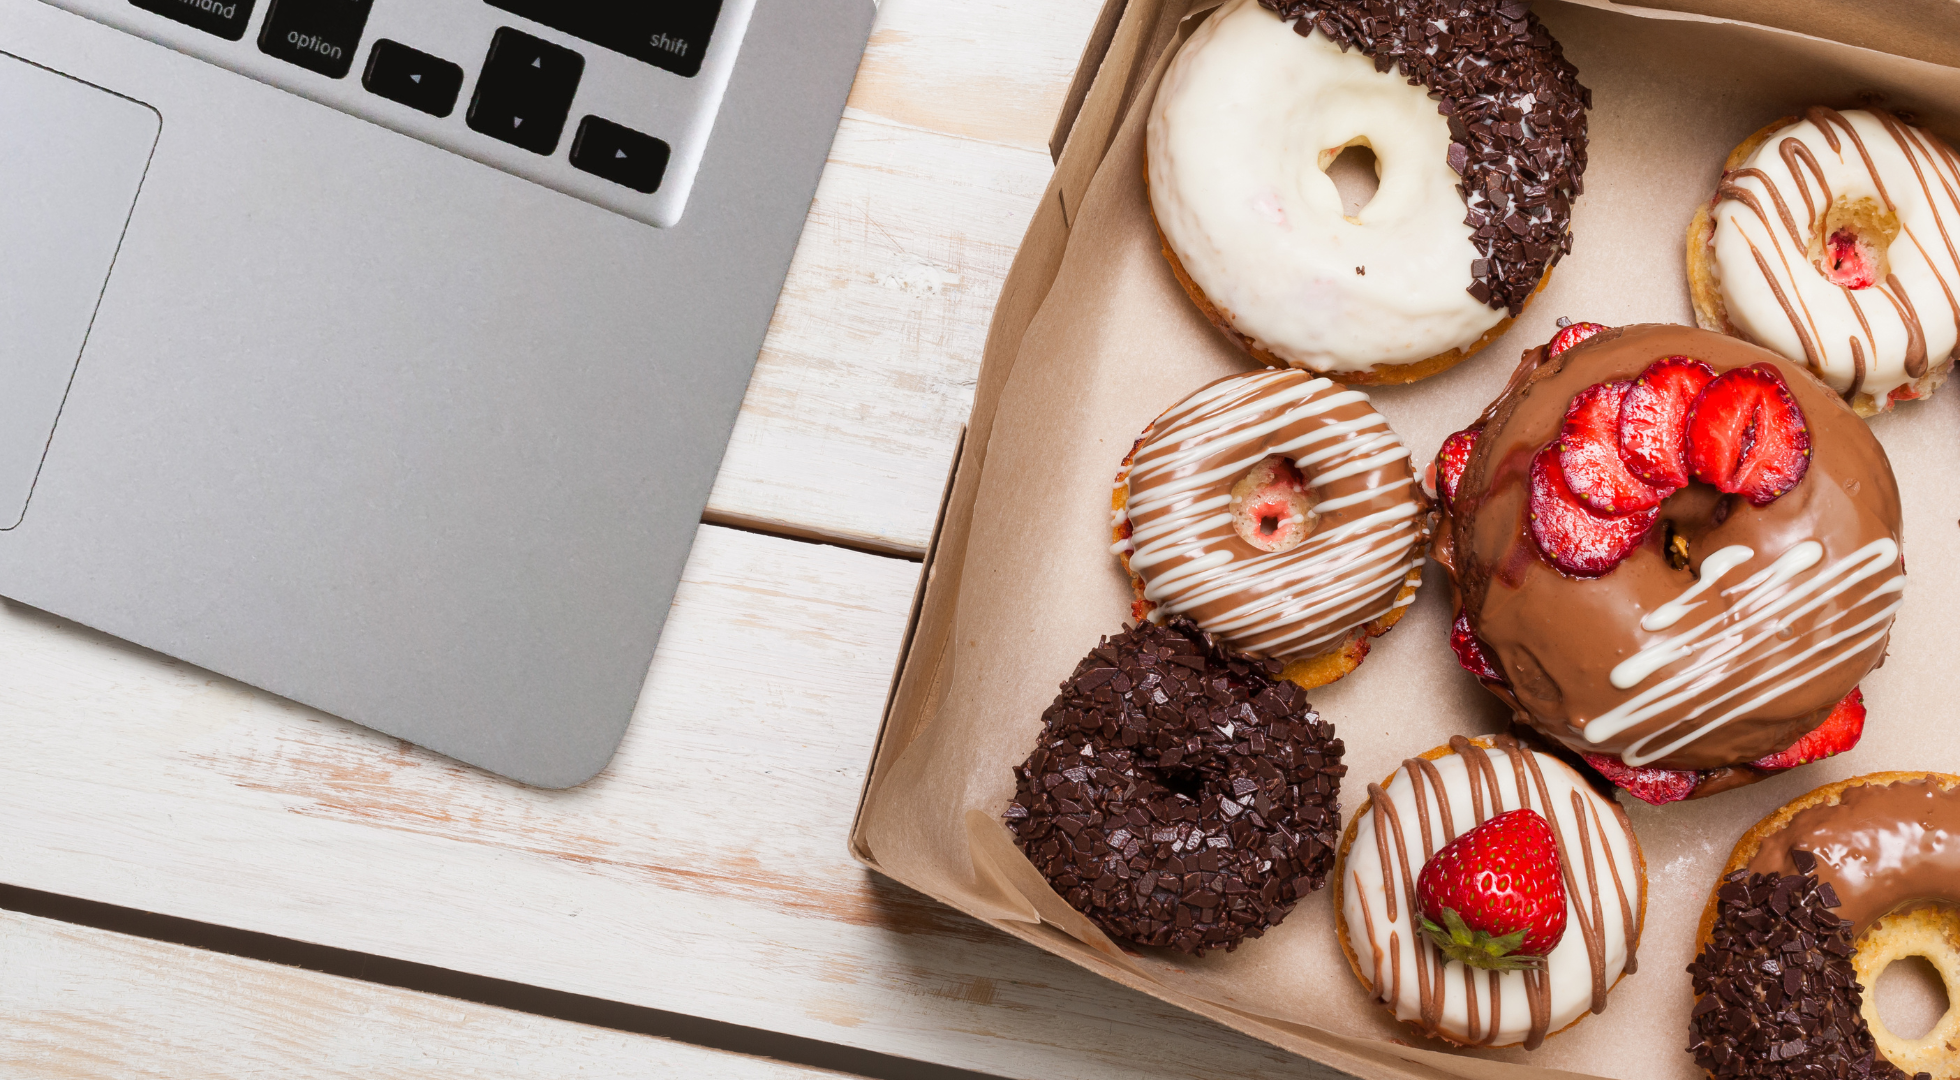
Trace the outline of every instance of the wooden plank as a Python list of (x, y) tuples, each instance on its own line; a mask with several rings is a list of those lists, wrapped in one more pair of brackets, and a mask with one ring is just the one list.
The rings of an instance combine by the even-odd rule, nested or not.
[(704, 526), (632, 728), (615, 762), (593, 782), (563, 793), (528, 789), (19, 607), (0, 608), (0, 880), (19, 886), (988, 1072), (1024, 1078), (1300, 1077), (1298, 1060), (1114, 986), (865, 871), (847, 857), (846, 836), (917, 577), (916, 563)]
[(498, 1080), (555, 1076), (619, 1077), (680, 1076), (702, 1080), (841, 1080), (841, 1074), (558, 1020), (0, 911), (0, 1076), (52, 1078), (203, 1078), (300, 1076), (354, 1080), (417, 1080), (438, 1075)]
[(1102, 4), (1090, 0), (885, 0), (709, 507), (708, 520), (833, 539), (914, 556), (924, 551), (972, 392), (990, 312), (1011, 259), (1052, 170), (1046, 143)]

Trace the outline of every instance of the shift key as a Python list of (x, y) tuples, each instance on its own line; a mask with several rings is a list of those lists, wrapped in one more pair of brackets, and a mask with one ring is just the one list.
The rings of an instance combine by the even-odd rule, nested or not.
[(493, 6), (686, 77), (699, 73), (723, 0), (666, 0), (634, 3), (621, 0), (487, 0)]

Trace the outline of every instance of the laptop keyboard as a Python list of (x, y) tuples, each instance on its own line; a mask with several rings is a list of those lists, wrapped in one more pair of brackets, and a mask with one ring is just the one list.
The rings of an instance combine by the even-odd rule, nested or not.
[(46, 1), (647, 223), (672, 226), (681, 215), (755, 0), (51, 0)]

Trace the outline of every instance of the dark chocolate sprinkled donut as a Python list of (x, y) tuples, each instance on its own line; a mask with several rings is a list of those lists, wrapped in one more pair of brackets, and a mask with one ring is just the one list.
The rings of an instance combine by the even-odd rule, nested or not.
[(1571, 249), (1571, 204), (1583, 191), (1582, 177), (1587, 161), (1586, 114), (1592, 98), (1558, 44), (1523, 0), (1259, 0), (1306, 35), (1317, 29), (1344, 50), (1356, 47), (1384, 72), (1397, 66), (1410, 83), (1427, 87), (1447, 120), (1453, 140), (1447, 152), (1449, 165), (1460, 175), (1473, 242), (1483, 257), (1472, 262), (1472, 297), (1516, 317), (1548, 268)]
[(1045, 725), (1037, 747), (1016, 773), (1019, 787), (1004, 817), (1029, 858), (1066, 900), (1114, 938), (1199, 955), (1220, 946), (1228, 951), (1282, 921), (1301, 897), (1323, 886), (1339, 842), (1343, 744), (1305, 701), (1305, 691), (1279, 677), (1282, 664), (1229, 652), (1186, 618), (1163, 625), (1141, 624), (1103, 641), (1079, 664), (1043, 717)]

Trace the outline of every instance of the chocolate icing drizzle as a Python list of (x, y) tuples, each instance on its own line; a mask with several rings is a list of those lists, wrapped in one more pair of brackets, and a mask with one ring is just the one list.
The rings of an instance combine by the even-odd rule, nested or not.
[(1840, 903), (1830, 884), (1818, 882), (1811, 852), (1793, 852), (1797, 875), (1734, 871), (1717, 890), (1715, 922), (1708, 943), (1688, 969), (1698, 999), (1691, 1013), (1689, 1053), (1715, 1078), (1900, 1078), (1907, 1075), (1880, 1056), (1861, 1011), (1862, 995), (1851, 960), (1853, 949), (1848, 924), (1830, 910)]
[(1033, 753), (1016, 771), (1018, 792), (1003, 816), (1025, 853), (1066, 901), (1115, 938), (1200, 955), (1220, 946), (1228, 951), (1283, 920), (1300, 898), (1324, 885), (1339, 842), (1343, 743), (1306, 701), (1303, 689), (1278, 677), (1283, 664), (1228, 651), (1186, 618), (1161, 625), (1142, 623), (1102, 642), (1081, 661), (1043, 717), (1045, 727)]
[(1458, 173), (1479, 258), (1472, 261), (1472, 297), (1516, 317), (1547, 269), (1571, 250), (1570, 203), (1583, 192), (1582, 176), (1587, 162), (1586, 111), (1592, 98), (1556, 41), (1522, 0), (1259, 0), (1305, 35), (1317, 29), (1344, 50), (1358, 47), (1384, 73), (1397, 66), (1410, 83), (1429, 88), (1451, 130), (1448, 164)]

